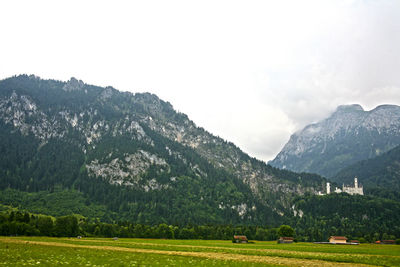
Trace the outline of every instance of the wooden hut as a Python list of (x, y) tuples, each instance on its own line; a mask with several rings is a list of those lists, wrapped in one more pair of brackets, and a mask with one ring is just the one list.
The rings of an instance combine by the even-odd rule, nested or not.
[(278, 243), (292, 243), (294, 242), (294, 238), (292, 237), (280, 237), (280, 240), (279, 238)]
[(234, 235), (233, 241), (236, 243), (248, 243), (248, 240), (246, 236), (242, 235)]
[(329, 242), (332, 243), (345, 243), (347, 242), (347, 238), (344, 236), (332, 236), (329, 238)]

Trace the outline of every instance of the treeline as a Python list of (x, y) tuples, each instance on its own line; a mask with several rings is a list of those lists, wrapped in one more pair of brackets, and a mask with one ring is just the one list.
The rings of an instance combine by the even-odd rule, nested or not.
[(302, 241), (316, 241), (327, 240), (331, 235), (338, 236), (345, 236), (352, 239), (360, 239), (369, 242), (373, 242), (378, 240), (393, 239), (400, 236), (400, 203), (395, 201), (368, 196), (354, 195), (352, 196), (345, 193), (339, 194), (331, 194), (322, 196), (312, 195), (307, 195), (300, 197), (294, 201), (294, 208), (297, 212), (297, 216), (290, 218), (288, 223), (296, 229), (297, 234)]
[(40, 215), (35, 215), (24, 212), (16, 211), (0, 213), (0, 235), (7, 236), (23, 235), (30, 236), (44, 236), (67, 237), (85, 236), (92, 237), (118, 237), (141, 238), (191, 239), (209, 239), (228, 240), (232, 239), (233, 235), (246, 235), (249, 239), (256, 240), (277, 240), (279, 228), (273, 228), (250, 226), (217, 225), (189, 226), (181, 227), (162, 224), (152, 226), (140, 224), (134, 224), (127, 222), (120, 222), (113, 224), (98, 222), (89, 222), (84, 218), (74, 215), (55, 217)]
[(164, 224), (153, 225), (135, 224), (128, 222), (119, 222), (114, 224), (99, 222), (89, 222), (84, 217), (77, 215), (72, 215), (56, 217), (30, 214), (26, 212), (14, 211), (10, 212), (6, 211), (0, 213), (0, 235), (7, 236), (14, 236), (18, 235), (33, 236), (72, 237), (82, 236), (87, 237), (114, 237), (137, 238), (191, 239), (218, 240), (231, 240), (234, 235), (246, 235), (249, 240), (268, 241), (276, 240), (281, 236), (291, 236), (295, 237), (295, 241), (328, 241), (329, 235), (344, 235), (350, 240), (357, 239), (362, 242), (373, 242), (380, 240), (396, 239), (395, 235), (391, 234), (374, 232), (356, 235), (351, 232), (341, 231), (333, 228), (327, 231), (322, 223), (316, 223), (312, 226), (306, 223), (305, 227), (296, 226), (297, 233), (292, 227), (286, 225), (282, 225), (278, 228), (273, 228), (257, 226), (208, 225), (196, 226), (175, 226)]

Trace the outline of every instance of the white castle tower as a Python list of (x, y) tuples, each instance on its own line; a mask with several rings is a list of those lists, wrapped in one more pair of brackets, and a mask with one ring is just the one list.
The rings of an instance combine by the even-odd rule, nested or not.
[(343, 192), (345, 192), (352, 195), (357, 194), (363, 195), (363, 187), (358, 185), (358, 179), (356, 176), (354, 179), (354, 187), (350, 186), (344, 186), (343, 184)]
[(330, 194), (331, 193), (330, 188), (330, 184), (329, 181), (326, 185), (326, 194)]

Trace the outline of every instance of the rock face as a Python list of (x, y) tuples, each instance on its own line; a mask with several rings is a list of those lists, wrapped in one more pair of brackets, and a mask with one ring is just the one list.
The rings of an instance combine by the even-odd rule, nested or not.
[[(0, 81), (0, 135), (4, 137), (0, 142), (0, 147), (10, 155), (17, 155), (15, 160), (0, 157), (1, 171), (5, 178), (0, 185), (3, 189), (9, 187), (27, 191), (50, 190), (57, 185), (82, 191), (92, 198), (103, 202), (120, 212), (132, 212), (140, 209), (141, 216), (129, 214), (129, 220), (154, 222), (154, 218), (169, 222), (177, 216), (180, 221), (192, 217), (204, 222), (262, 221), (284, 213), (292, 197), (309, 192), (313, 193), (322, 189), (323, 181), (319, 176), (281, 171), (250, 157), (233, 144), (213, 135), (198, 127), (184, 114), (176, 112), (170, 104), (149, 93), (123, 93), (111, 87), (102, 88), (90, 85), (73, 78), (67, 82), (44, 80), (34, 76), (23, 75)], [(186, 215), (195, 206), (200, 210)], [(173, 208), (178, 214), (170, 213)]]
[(306, 126), (303, 130), (297, 132), (291, 136), (289, 141), (282, 150), (270, 164), (276, 167), (296, 171), (300, 171), (316, 173), (328, 177), (332, 177), (340, 170), (358, 161), (374, 157), (386, 152), (400, 143), (400, 107), (393, 105), (381, 105), (370, 111), (364, 111), (360, 105), (346, 105), (338, 107), (336, 111), (328, 118), (320, 122)]

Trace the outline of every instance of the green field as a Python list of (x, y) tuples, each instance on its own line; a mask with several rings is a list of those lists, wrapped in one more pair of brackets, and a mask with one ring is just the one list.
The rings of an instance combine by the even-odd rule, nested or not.
[(259, 241), (247, 244), (234, 244), (228, 241), (141, 239), (123, 239), (115, 240), (108, 238), (81, 238), (19, 237), (0, 237), (0, 265), (9, 266), (40, 265), (52, 266), (57, 265), (82, 266), (368, 266), (400, 266), (400, 245), (385, 245), (363, 244), (355, 246), (325, 245), (308, 243), (278, 244), (274, 242), (265, 242)]

